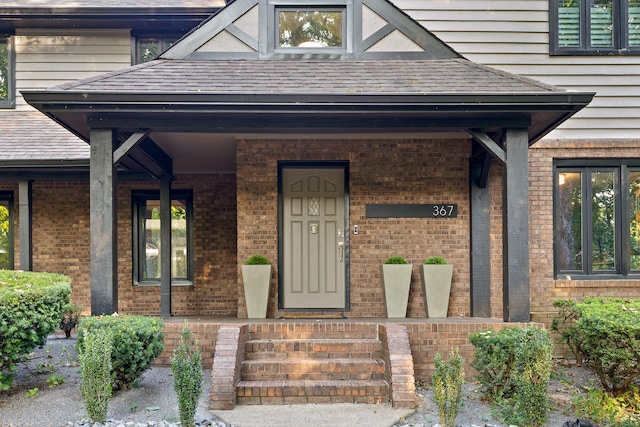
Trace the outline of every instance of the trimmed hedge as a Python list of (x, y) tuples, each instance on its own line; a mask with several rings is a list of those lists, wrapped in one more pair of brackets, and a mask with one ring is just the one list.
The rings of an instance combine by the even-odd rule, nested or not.
[(113, 382), (118, 389), (123, 390), (129, 389), (135, 380), (139, 378), (143, 372), (149, 368), (164, 349), (164, 324), (162, 319), (142, 316), (130, 315), (121, 316), (114, 315), (110, 316), (99, 316), (82, 318), (78, 332), (77, 348), (79, 352), (83, 352), (85, 334), (89, 331), (93, 332), (103, 329), (109, 329), (112, 334), (112, 351), (111, 355), (112, 375)]
[(568, 344), (578, 359), (594, 370), (605, 390), (617, 396), (627, 392), (635, 379), (640, 377), (640, 300), (624, 298), (599, 297), (595, 298), (587, 298), (581, 303), (563, 300), (553, 302), (564, 318), (554, 321), (553, 326)]
[(28, 272), (8, 270), (0, 270), (0, 328), (0, 390), (7, 390), (11, 385), (18, 363), (36, 347), (45, 343), (47, 336), (54, 332), (59, 324), (64, 307), (69, 303), (71, 290), (69, 277), (57, 274)]
[(528, 327), (505, 328), (496, 333), (492, 330), (471, 334), (469, 338), (475, 349), (475, 358), (471, 365), (479, 372), (478, 379), (482, 385), (486, 394), (496, 402), (506, 420), (512, 424), (532, 426), (543, 426), (546, 421), (548, 409), (547, 390), (552, 368), (553, 343), (547, 330), (532, 326)]

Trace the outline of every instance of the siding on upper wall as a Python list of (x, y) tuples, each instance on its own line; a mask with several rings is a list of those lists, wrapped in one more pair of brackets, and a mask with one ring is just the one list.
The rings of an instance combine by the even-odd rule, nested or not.
[(596, 92), (596, 96), (590, 105), (545, 138), (549, 139), (589, 139), (640, 138), (640, 56), (549, 56), (549, 24), (548, 20), (549, 0), (392, 0), (394, 4), (469, 60), (538, 80), (574, 91)]
[(66, 30), (62, 31), (40, 30), (18, 31), (15, 37), (16, 65), (16, 86), (17, 92), (16, 103), (17, 109), (29, 109), (20, 94), (20, 90), (45, 88), (80, 79), (131, 66), (131, 38), (128, 30)]

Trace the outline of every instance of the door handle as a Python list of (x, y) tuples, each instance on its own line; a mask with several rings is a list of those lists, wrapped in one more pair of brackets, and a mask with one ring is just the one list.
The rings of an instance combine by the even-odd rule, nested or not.
[(339, 257), (339, 261), (342, 262), (343, 262), (344, 258), (344, 242), (340, 242), (338, 243)]

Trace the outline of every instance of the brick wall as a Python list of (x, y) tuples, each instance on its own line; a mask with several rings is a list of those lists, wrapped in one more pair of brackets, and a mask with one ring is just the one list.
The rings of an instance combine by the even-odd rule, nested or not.
[[(176, 315), (209, 315), (235, 317), (237, 313), (237, 284), (235, 175), (195, 175), (191, 176), (179, 176), (173, 184), (174, 189), (193, 189), (194, 221), (194, 250), (195, 278), (193, 286), (177, 286), (172, 289), (173, 310)], [(39, 181), (33, 183), (33, 270), (65, 274), (72, 278), (72, 302), (83, 305), (85, 313), (89, 313), (91, 305), (90, 278), (90, 246), (89, 183), (85, 181), (63, 181), (59, 182)], [(157, 315), (160, 309), (160, 286), (132, 286), (132, 227), (131, 190), (159, 189), (158, 182), (134, 182), (120, 181), (118, 187), (118, 252), (119, 311), (123, 313)], [(13, 189), (15, 194), (16, 222), (15, 238), (16, 244), (16, 265), (19, 265), (19, 245), (18, 196), (17, 185), (4, 184), (0, 189)]]
[(628, 158), (637, 157), (640, 147), (640, 141), (542, 141), (535, 144), (530, 151), (529, 161), (530, 175), (530, 255), (531, 277), (531, 302), (532, 320), (549, 326), (557, 311), (552, 307), (552, 302), (558, 299), (575, 299), (580, 300), (588, 296), (611, 296), (640, 298), (640, 280), (554, 280), (553, 251), (553, 160), (565, 158)]
[[(178, 175), (171, 189), (193, 189), (194, 265), (194, 286), (173, 286), (172, 291), (172, 312), (179, 316), (206, 315), (236, 317), (237, 284), (236, 269), (237, 262), (236, 251), (235, 176), (228, 174), (222, 175)], [(160, 308), (160, 286), (132, 286), (132, 219), (131, 190), (158, 189), (158, 184), (153, 182), (120, 182), (118, 194), (119, 276), (119, 308), (120, 312), (150, 315), (158, 315)]]
[[(380, 264), (391, 255), (401, 255), (414, 264), (408, 312), (409, 317), (424, 317), (426, 313), (418, 266), (430, 255), (444, 255), (454, 266), (454, 271), (449, 316), (470, 316), (469, 297), (469, 211), (468, 168), (471, 145), (467, 139), (434, 139), (430, 140), (263, 140), (237, 141), (238, 232), (238, 257), (240, 262), (258, 251), (268, 256), (277, 270), (278, 254), (277, 225), (278, 202), (278, 161), (349, 161), (350, 225), (359, 225), (359, 235), (350, 235), (350, 317), (385, 317), (384, 299), (380, 271)], [(365, 218), (365, 205), (372, 203), (458, 203), (458, 217), (454, 219)], [(277, 311), (277, 290), (274, 282), (271, 291), (267, 316), (274, 316)], [(243, 293), (240, 289), (239, 317), (246, 316)]]
[[(32, 262), (34, 271), (48, 271), (67, 275), (72, 278), (72, 301), (83, 306), (86, 312), (90, 312), (90, 234), (89, 185), (87, 181), (42, 182), (37, 180), (32, 186)], [(18, 204), (18, 196), (16, 192), (16, 207)], [(18, 216), (18, 210), (16, 210), (16, 223)], [(16, 251), (16, 260), (20, 254)]]

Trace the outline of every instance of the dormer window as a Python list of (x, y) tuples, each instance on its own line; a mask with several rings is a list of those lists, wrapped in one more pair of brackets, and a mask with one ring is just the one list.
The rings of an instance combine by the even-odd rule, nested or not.
[(267, 42), (266, 52), (280, 58), (317, 57), (341, 57), (353, 53), (353, 29), (354, 21), (352, 0), (316, 0), (312, 1), (292, 0), (260, 0), (267, 10), (267, 20), (269, 24), (265, 33)]
[(344, 17), (344, 8), (303, 8), (277, 7), (276, 11), (277, 27), (277, 48), (313, 48), (317, 49), (332, 48), (344, 49), (344, 38), (346, 21)]

